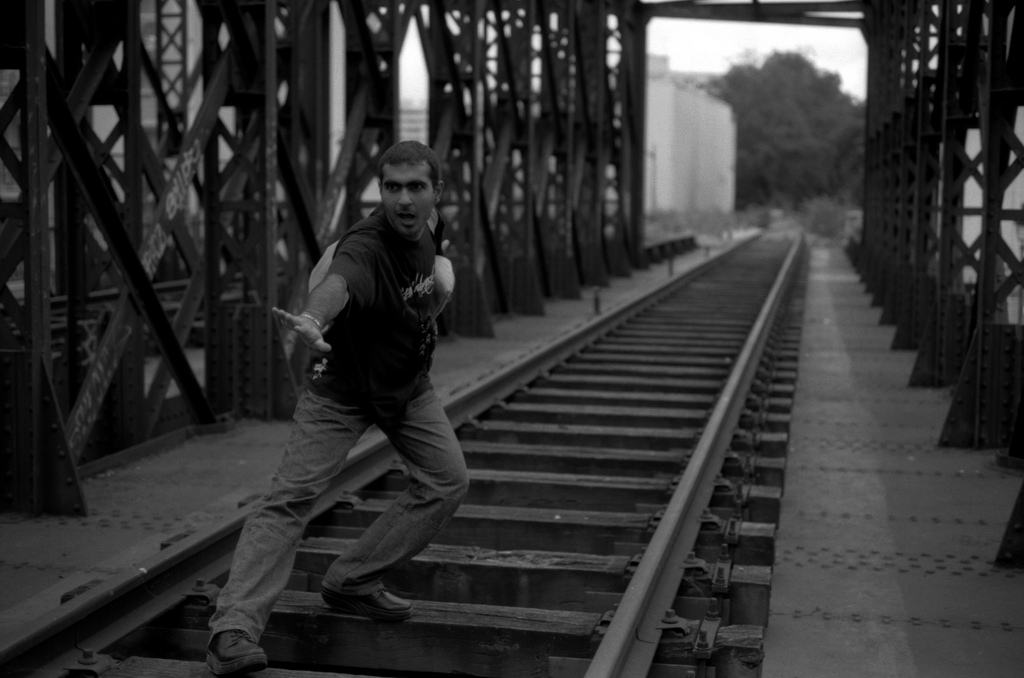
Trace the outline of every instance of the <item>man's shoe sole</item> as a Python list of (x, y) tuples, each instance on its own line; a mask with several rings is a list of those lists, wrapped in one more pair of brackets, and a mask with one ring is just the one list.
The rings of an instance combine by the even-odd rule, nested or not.
[(340, 595), (323, 587), (322, 592), (322, 599), (333, 609), (340, 612), (369, 618), (381, 621), (402, 621), (412, 616), (412, 610), (388, 611), (375, 606), (365, 604), (350, 596)]
[(207, 665), (211, 672), (216, 675), (225, 675), (244, 672), (254, 672), (261, 671), (267, 668), (268, 664), (267, 658), (265, 654), (253, 655), (225, 662), (216, 659), (212, 654), (208, 653), (206, 660)]

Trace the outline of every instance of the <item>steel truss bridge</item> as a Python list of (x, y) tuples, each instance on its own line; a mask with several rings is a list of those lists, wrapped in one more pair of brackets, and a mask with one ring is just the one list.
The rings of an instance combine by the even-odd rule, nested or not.
[[(1024, 223), (1024, 208), (1004, 204), (1004, 195), (1024, 167), (1024, 146), (1013, 130), (1024, 95), (1023, 0), (740, 2), (568, 0), (7, 0), (0, 25), (0, 69), (6, 94), (0, 106), (0, 159), (7, 187), (0, 203), (0, 370), (2, 377), (0, 511), (79, 513), (85, 510), (79, 479), (100, 456), (207, 429), (230, 417), (284, 417), (294, 405), (304, 356), (270, 319), (269, 306), (295, 307), (305, 295), (305, 277), (322, 248), (363, 212), (378, 155), (397, 139), (399, 52), (409, 31), (419, 31), (429, 78), (429, 141), (444, 161), (449, 239), (461, 291), (442, 319), (448, 333), (489, 337), (496, 314), (543, 314), (545, 299), (571, 298), (649, 263), (642, 215), (645, 27), (654, 16), (859, 27), (870, 50), (864, 230), (850, 248), (887, 321), (897, 326), (894, 348), (918, 350), (914, 384), (955, 386), (955, 397), (940, 439), (951, 446), (1011, 447), (1021, 455), (1021, 334), (1007, 314), (1024, 281), (1024, 265), (1001, 234), (1007, 225)], [(330, 147), (330, 98), (340, 87), (344, 92), (346, 129), (339, 153)], [(345, 50), (344, 81), (331, 80), (330, 54)], [(344, 45), (332, 44), (331, 13), (344, 25)], [(143, 13), (156, 17), (152, 32), (143, 35)], [(188, 55), (190, 40), (202, 45), (197, 60)], [(970, 184), (982, 192), (978, 204), (967, 198)]]

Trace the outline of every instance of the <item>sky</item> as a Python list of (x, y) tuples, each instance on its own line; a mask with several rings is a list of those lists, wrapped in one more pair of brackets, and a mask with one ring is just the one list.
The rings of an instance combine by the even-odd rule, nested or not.
[(648, 53), (668, 56), (671, 70), (724, 74), (734, 63), (743, 61), (744, 52), (752, 52), (762, 59), (775, 51), (799, 51), (821, 70), (836, 73), (840, 76), (843, 91), (862, 101), (866, 98), (867, 47), (860, 31), (853, 29), (702, 20), (652, 19), (648, 29)]

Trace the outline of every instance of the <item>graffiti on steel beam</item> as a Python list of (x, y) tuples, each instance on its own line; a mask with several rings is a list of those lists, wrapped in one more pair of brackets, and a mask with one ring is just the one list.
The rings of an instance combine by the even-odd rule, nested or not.
[[(66, 426), (66, 434), (69, 453), (73, 462), (77, 464), (96, 419), (108, 388), (120, 363), (118, 359), (123, 353), (133, 331), (132, 325), (126, 324), (125, 313), (115, 313), (110, 324), (111, 329), (105, 333), (94, 360), (89, 375), (83, 386), (69, 415)], [(126, 303), (118, 306), (118, 312), (128, 308)]]
[[(186, 150), (180, 155), (158, 204), (158, 217), (138, 253), (139, 260), (147, 276), (152, 277), (163, 254), (173, 238), (172, 232), (181, 232), (182, 224), (176, 219), (181, 213), (184, 197), (203, 157), (201, 150), (215, 127), (220, 107), (227, 95), (230, 71), (228, 57), (223, 57), (210, 80), (203, 103), (183, 146)], [(80, 396), (75, 405), (76, 422), (68, 424), (69, 452), (73, 459), (77, 460), (89, 431), (97, 419), (100, 406), (127, 343), (128, 334), (121, 333), (131, 315), (132, 307), (127, 295), (122, 295), (102, 340), (100, 348), (83, 383), (81, 393), (99, 394), (84, 401)], [(76, 433), (77, 444), (71, 444), (71, 432), (76, 425), (87, 426), (86, 430)], [(182, 237), (190, 237), (186, 232)]]
[(181, 154), (166, 188), (167, 193), (164, 212), (165, 219), (156, 222), (146, 239), (141, 251), (141, 261), (146, 274), (151, 277), (155, 274), (157, 267), (167, 248), (173, 240), (173, 234), (163, 227), (164, 222), (171, 223), (185, 205), (193, 177), (203, 156), (201, 149), (201, 141), (197, 137), (191, 147)]

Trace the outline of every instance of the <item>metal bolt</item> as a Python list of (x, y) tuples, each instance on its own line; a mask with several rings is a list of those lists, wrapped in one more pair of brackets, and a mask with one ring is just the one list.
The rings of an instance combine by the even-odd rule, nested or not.
[(85, 665), (91, 665), (97, 663), (98, 660), (93, 649), (82, 649), (82, 653), (79, 659), (78, 658), (78, 663)]
[(699, 636), (696, 642), (696, 649), (707, 649), (709, 646), (707, 635), (707, 630), (701, 629), (699, 633)]

